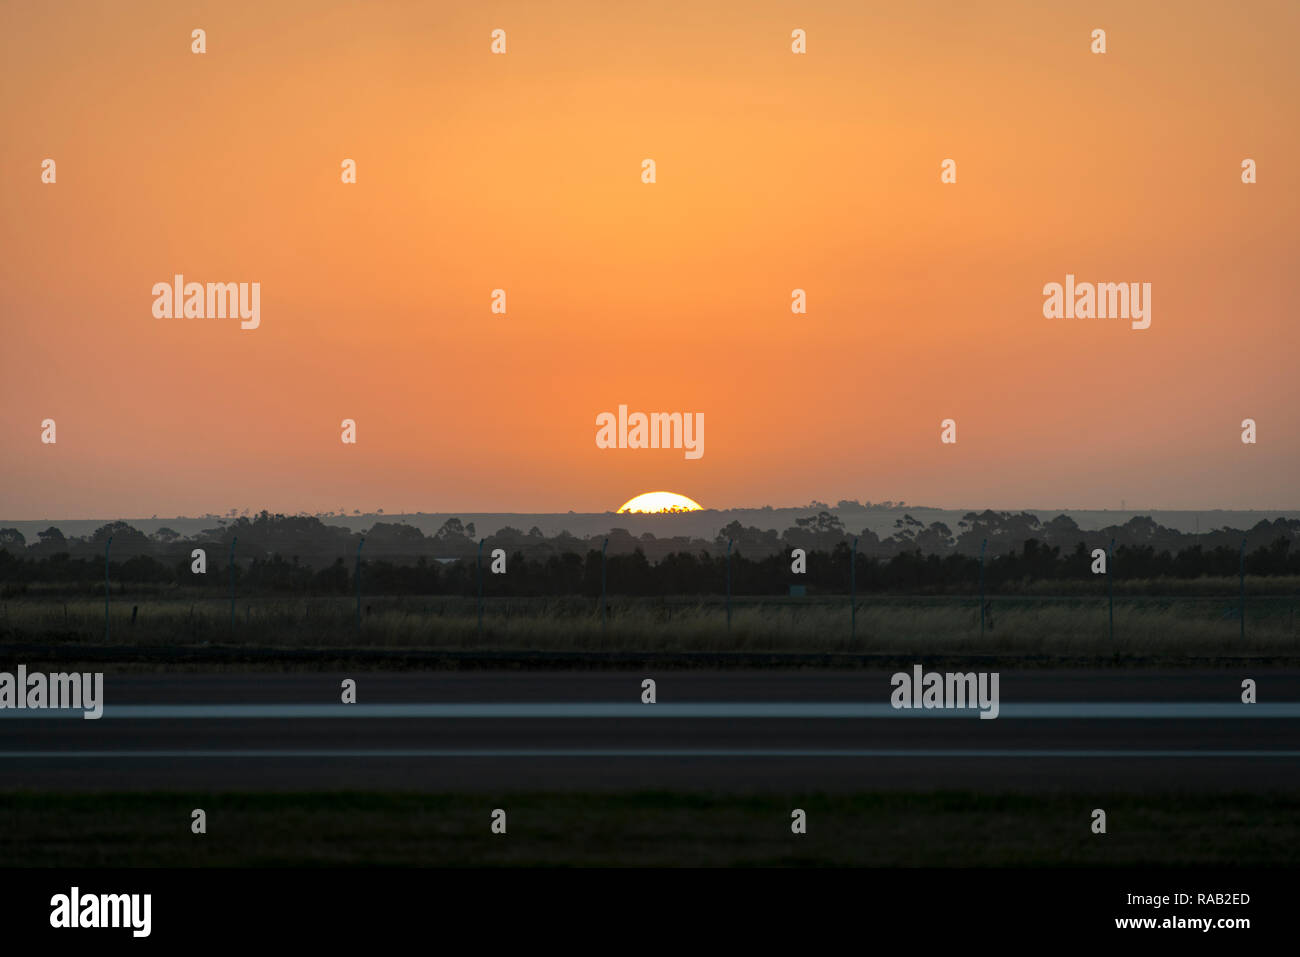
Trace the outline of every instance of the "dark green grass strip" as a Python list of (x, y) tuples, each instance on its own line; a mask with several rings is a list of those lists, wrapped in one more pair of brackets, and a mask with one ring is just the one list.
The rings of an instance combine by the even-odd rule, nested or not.
[[(753, 795), (702, 794), (640, 791), (627, 793), (525, 792), (494, 794), (334, 793), (173, 793), (61, 794), (26, 792), (0, 794), (0, 867), (423, 866), (1095, 866), (1099, 867), (1294, 866), (1300, 862), (1300, 794), (988, 795), (967, 792)], [(1094, 836), (1089, 827), (1094, 806), (1107, 810), (1108, 834)], [(508, 833), (498, 836), (489, 830), (493, 808), (507, 810)], [(791, 834), (791, 810), (807, 811), (807, 835)], [(207, 811), (208, 834), (191, 834), (193, 808)]]

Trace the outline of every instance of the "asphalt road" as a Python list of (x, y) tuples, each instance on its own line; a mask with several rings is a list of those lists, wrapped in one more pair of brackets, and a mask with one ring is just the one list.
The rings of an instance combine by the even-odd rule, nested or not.
[[(467, 790), (651, 788), (776, 791), (938, 788), (1043, 791), (1220, 791), (1300, 788), (1300, 672), (1113, 671), (1001, 671), (999, 719), (979, 720), (976, 712), (899, 712), (888, 708), (891, 672), (439, 673), (106, 675), (104, 717), (96, 722), (38, 712), (0, 711), (0, 789), (380, 789)], [(340, 685), (346, 676), (357, 680), (357, 706), (340, 704)], [(1257, 680), (1260, 705), (1241, 705), (1241, 680)], [(657, 704), (641, 704), (644, 678), (656, 679)]]

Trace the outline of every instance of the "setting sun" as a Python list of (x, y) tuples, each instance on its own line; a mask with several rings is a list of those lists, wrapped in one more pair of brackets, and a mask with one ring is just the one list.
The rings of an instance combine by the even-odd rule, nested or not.
[(618, 513), (664, 513), (702, 510), (702, 506), (688, 497), (674, 493), (662, 491), (654, 491), (639, 495), (628, 501), (618, 509)]

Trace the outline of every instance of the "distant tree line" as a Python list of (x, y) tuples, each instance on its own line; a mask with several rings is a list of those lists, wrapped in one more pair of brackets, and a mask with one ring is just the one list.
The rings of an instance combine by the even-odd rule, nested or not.
[[(731, 545), (732, 592), (739, 595), (784, 595), (792, 584), (803, 585), (810, 595), (848, 592), (853, 539), (857, 537), (856, 582), (860, 592), (968, 593), (978, 585), (981, 549), (986, 553), (984, 575), (988, 588), (1008, 590), (1029, 582), (1089, 578), (1095, 548), (1108, 548), (1115, 539), (1114, 568), (1126, 580), (1237, 575), (1245, 539), (1245, 571), (1252, 576), (1300, 575), (1300, 520), (1262, 521), (1246, 532), (1224, 528), (1194, 536), (1164, 528), (1145, 516), (1097, 532), (1084, 532), (1065, 515), (1044, 523), (1028, 513), (967, 513), (955, 533), (939, 521), (927, 526), (907, 515), (897, 521), (895, 533), (883, 539), (868, 530), (850, 536), (838, 518), (823, 510), (781, 533), (730, 523), (712, 540), (634, 536), (622, 529), (610, 530), (605, 572), (609, 594), (636, 596), (715, 595), (725, 590), (728, 541)], [(363, 535), (310, 517), (260, 513), (184, 538), (166, 527), (150, 536), (123, 522), (108, 523), (87, 537), (69, 539), (53, 526), (29, 544), (15, 529), (0, 529), (0, 588), (11, 594), (39, 584), (76, 588), (103, 586), (105, 545), (112, 536), (108, 575), (113, 582), (196, 587), (223, 593), (229, 586), (228, 556), (234, 543), (236, 585), (242, 594), (342, 595), (355, 590), (355, 560)], [(372, 595), (475, 595), (479, 586), (479, 554), (485, 594), (518, 596), (599, 595), (603, 536), (582, 538), (506, 528), (479, 543), (473, 526), (451, 518), (433, 536), (401, 523), (378, 523), (364, 533), (361, 568), (363, 590)], [(797, 547), (807, 552), (807, 573), (792, 574), (790, 553)], [(506, 552), (506, 573), (488, 574), (495, 549)], [(206, 575), (192, 572), (195, 548), (205, 551)]]

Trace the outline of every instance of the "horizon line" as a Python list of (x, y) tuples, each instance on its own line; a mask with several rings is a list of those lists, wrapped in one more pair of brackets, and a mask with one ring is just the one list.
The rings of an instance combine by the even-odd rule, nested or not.
[[(601, 516), (666, 518), (695, 515), (704, 512), (800, 511), (805, 512), (852, 510), (852, 506), (812, 503), (805, 505), (777, 505), (703, 506), (697, 510), (659, 513), (649, 512), (620, 512), (615, 509), (600, 511), (579, 511), (571, 509), (561, 511), (457, 510), (453, 509), (386, 512), (278, 511), (269, 508), (245, 509), (236, 515), (209, 512), (194, 514), (135, 516), (116, 515), (0, 517), (0, 524), (11, 522), (157, 521), (202, 519), (224, 521), (241, 518), (252, 518), (263, 513), (293, 517), (333, 518), (345, 520), (372, 518), (505, 516), (562, 516), (596, 517)], [(1160, 512), (1194, 514), (1224, 512), (1229, 513), (1265, 513), (1300, 512), (1300, 506), (1231, 507), (1219, 506), (1193, 508), (1165, 506), (1121, 507), (1070, 506), (1066, 507), (1015, 506), (1011, 507), (927, 505), (907, 503), (895, 504), (891, 502), (887, 507), (884, 503), (857, 503), (857, 508), (864, 511), (929, 511), (981, 513), (987, 511), (1012, 513), (1036, 513), (1109, 512), (1138, 515)]]

